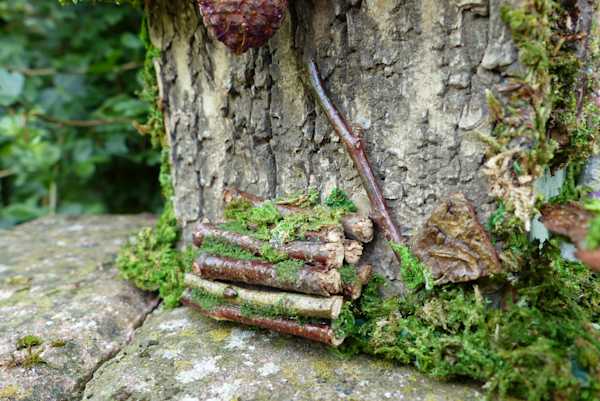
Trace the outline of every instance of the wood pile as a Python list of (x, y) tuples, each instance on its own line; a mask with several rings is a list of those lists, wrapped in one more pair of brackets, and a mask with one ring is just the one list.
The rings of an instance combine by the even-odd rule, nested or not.
[[(266, 201), (254, 195), (230, 188), (224, 191), (225, 210), (243, 205), (249, 213), (266, 205), (279, 215), (280, 222), (286, 223), (296, 235), (280, 239), (274, 234), (278, 229), (272, 220), (260, 227), (249, 221), (225, 221), (219, 224), (199, 223), (194, 234), (194, 243), (201, 251), (190, 272), (185, 275), (186, 290), (182, 299), (183, 303), (214, 319), (231, 321), (302, 337), (334, 346), (340, 345), (344, 340), (344, 334), (336, 328), (336, 321), (343, 312), (344, 304), (360, 297), (363, 286), (369, 281), (372, 271), (371, 266), (360, 262), (364, 244), (373, 240), (373, 225), (370, 219), (359, 214), (350, 212), (340, 213), (325, 207), (311, 205), (300, 207), (301, 201), (289, 202), (280, 200)], [(318, 212), (335, 217), (315, 226), (313, 219)], [(313, 230), (302, 230), (291, 223), (311, 221)]]

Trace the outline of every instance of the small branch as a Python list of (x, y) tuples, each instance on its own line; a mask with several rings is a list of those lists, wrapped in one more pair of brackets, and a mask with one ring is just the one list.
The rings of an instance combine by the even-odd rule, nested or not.
[(183, 304), (192, 307), (204, 315), (212, 319), (230, 321), (259, 327), (285, 334), (302, 337), (311, 340), (338, 347), (345, 339), (337, 337), (331, 327), (326, 324), (302, 324), (292, 320), (276, 318), (258, 317), (260, 316), (248, 317), (243, 315), (238, 307), (234, 306), (218, 306), (211, 310), (203, 308), (195, 302), (189, 291), (186, 291), (181, 300)]
[(315, 97), (328, 118), (330, 123), (345, 147), (349, 155), (352, 159), (361, 179), (369, 198), (372, 209), (372, 218), (380, 229), (382, 230), (387, 240), (397, 243), (403, 243), (404, 241), (391, 217), (381, 190), (367, 157), (363, 140), (360, 136), (354, 133), (346, 121), (329, 98), (325, 90), (316, 64), (313, 59), (308, 62), (308, 70), (312, 89)]
[(196, 231), (193, 235), (194, 242), (197, 246), (201, 246), (204, 238), (208, 236), (220, 238), (259, 255), (262, 249), (266, 246), (271, 247), (278, 252), (282, 253), (292, 258), (323, 264), (324, 266), (335, 268), (342, 266), (344, 257), (344, 248), (342, 243), (323, 243), (307, 241), (294, 241), (283, 244), (274, 244), (256, 239), (250, 236), (245, 235), (223, 230), (210, 224), (201, 223), (197, 225)]
[[(373, 225), (370, 219), (357, 213), (348, 213), (341, 217), (341, 223), (344, 231), (349, 238), (365, 243), (372, 241), (373, 237)], [(266, 200), (255, 195), (234, 188), (230, 187), (224, 190), (223, 197), (225, 205), (236, 199), (245, 199), (255, 206), (259, 206)], [(293, 206), (274, 204), (279, 212), (284, 216), (295, 213), (310, 213), (310, 209), (301, 208)]]
[(184, 280), (187, 287), (203, 290), (207, 293), (220, 298), (225, 298), (229, 303), (240, 305), (247, 303), (254, 306), (265, 307), (274, 306), (281, 307), (294, 313), (300, 316), (313, 317), (334, 320), (339, 316), (343, 303), (343, 299), (340, 295), (326, 298), (269, 290), (263, 291), (238, 287), (233, 285), (203, 279), (191, 274), (186, 274)]
[(74, 120), (62, 119), (39, 113), (33, 113), (32, 116), (36, 117), (42, 120), (55, 125), (61, 126), (83, 128), (89, 128), (108, 125), (125, 124), (132, 124), (135, 120), (120, 118), (122, 119), (106, 119), (84, 120)]
[(354, 300), (358, 299), (361, 295), (363, 286), (367, 284), (371, 278), (372, 272), (372, 266), (369, 264), (362, 264), (357, 267), (353, 267), (356, 271), (356, 280), (351, 283), (342, 283), (344, 297)]
[(193, 273), (205, 279), (230, 281), (275, 288), (308, 294), (329, 296), (342, 293), (342, 284), (339, 272), (334, 269), (327, 271), (322, 267), (305, 265), (294, 271), (286, 271), (278, 270), (276, 265), (267, 262), (252, 260), (240, 260), (224, 257), (202, 254), (194, 261), (192, 269)]

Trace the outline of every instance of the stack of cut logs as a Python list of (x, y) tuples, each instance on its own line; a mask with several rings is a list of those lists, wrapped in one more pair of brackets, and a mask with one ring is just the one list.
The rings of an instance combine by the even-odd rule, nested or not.
[[(237, 246), (258, 256), (266, 245), (291, 259), (302, 260), (304, 264), (298, 263), (292, 278), (286, 277), (278, 271), (278, 265), (260, 260), (245, 260), (204, 253), (199, 256), (193, 265), (192, 272), (185, 275), (186, 290), (182, 298), (183, 303), (214, 319), (238, 322), (337, 346), (344, 341), (332, 324), (339, 316), (345, 299), (354, 300), (360, 296), (363, 287), (370, 278), (372, 269), (370, 265), (360, 263), (364, 244), (373, 239), (373, 224), (369, 218), (350, 212), (342, 217), (339, 225), (322, 227), (318, 232), (306, 232), (303, 239), (280, 244), (257, 239), (253, 236), (225, 230), (216, 225), (204, 222), (199, 224), (194, 235), (194, 245), (201, 247), (206, 238), (215, 238)], [(227, 189), (224, 193), (225, 204), (241, 200), (248, 201), (254, 206), (260, 206), (265, 200), (251, 194), (234, 189)], [(243, 305), (249, 305), (257, 310), (268, 308), (293, 312), (293, 316), (250, 314), (244, 312)], [(298, 213), (311, 213), (310, 209), (274, 203), (282, 216)], [(209, 306), (194, 297), (194, 290), (215, 298), (218, 302)], [(349, 274), (354, 279), (344, 281), (343, 276), (348, 274), (347, 269), (353, 269)], [(342, 267), (346, 274), (340, 274)]]

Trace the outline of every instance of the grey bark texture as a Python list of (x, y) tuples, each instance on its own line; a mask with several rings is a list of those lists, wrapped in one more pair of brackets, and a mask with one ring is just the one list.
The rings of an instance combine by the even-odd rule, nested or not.
[[(184, 237), (189, 243), (194, 223), (205, 217), (216, 219), (221, 216), (223, 187), (230, 185), (268, 198), (314, 186), (325, 196), (336, 185), (348, 192), (364, 214), (369, 210), (368, 199), (350, 159), (304, 85), (304, 62), (309, 55), (316, 59), (332, 99), (351, 122), (362, 129), (370, 159), (396, 221), (408, 236), (423, 222), (440, 199), (453, 192), (461, 191), (475, 204), (483, 219), (492, 207), (485, 179), (479, 172), (485, 150), (474, 133), (489, 131), (484, 91), (518, 70), (517, 55), (509, 34), (500, 19), (500, 0), (292, 0), (284, 25), (266, 47), (236, 57), (207, 34), (193, 0), (162, 0), (149, 2), (149, 21), (152, 43), (162, 51), (157, 66), (162, 100), (165, 107), (167, 133), (170, 141), (176, 213), (184, 229)], [(393, 255), (380, 237), (364, 251), (376, 269), (394, 281), (398, 272)]]

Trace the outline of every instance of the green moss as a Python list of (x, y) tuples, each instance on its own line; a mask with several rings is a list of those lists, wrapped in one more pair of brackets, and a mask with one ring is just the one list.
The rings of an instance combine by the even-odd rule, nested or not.
[(197, 303), (200, 307), (208, 311), (211, 311), (222, 305), (226, 304), (225, 300), (221, 298), (208, 293), (203, 290), (194, 288), (190, 291), (190, 295), (193, 301)]
[(356, 268), (355, 266), (345, 263), (342, 267), (338, 269), (343, 284), (348, 285), (354, 284), (358, 281), (358, 277), (357, 273)]
[(328, 197), (326, 198), (325, 203), (330, 208), (343, 210), (345, 213), (352, 212), (356, 212), (357, 208), (355, 204), (350, 200), (346, 193), (338, 188), (334, 188)]
[(34, 335), (27, 335), (22, 337), (17, 340), (16, 345), (17, 350), (34, 347), (43, 344), (43, 340), (39, 337)]
[(317, 231), (326, 226), (339, 225), (342, 212), (338, 210), (326, 208), (322, 206), (317, 206), (306, 212), (295, 213), (287, 215), (271, 229), (271, 239), (279, 243), (282, 243), (298, 239), (304, 239), (306, 232)]
[(342, 307), (340, 314), (336, 319), (332, 321), (332, 328), (337, 338), (345, 338), (350, 335), (355, 331), (356, 327), (356, 322), (355, 317), (352, 311), (352, 306), (351, 302), (346, 302)]
[(278, 251), (268, 244), (261, 245), (260, 253), (263, 258), (268, 261), (272, 263), (276, 263), (284, 261), (288, 259), (288, 256), (284, 253)]
[(306, 319), (299, 317), (296, 311), (287, 307), (282, 303), (277, 303), (273, 305), (265, 306), (261, 306), (255, 305), (248, 303), (243, 303), (240, 307), (240, 312), (243, 316), (248, 317), (258, 317), (277, 318), (281, 318), (295, 320), (303, 322), (307, 321)]
[(293, 206), (303, 208), (310, 208), (317, 205), (319, 202), (319, 193), (316, 188), (311, 187), (306, 191), (301, 191), (288, 195), (281, 196), (275, 199), (276, 204)]
[(200, 252), (237, 259), (246, 260), (256, 260), (261, 259), (252, 253), (226, 241), (215, 237), (206, 237), (203, 241), (202, 245), (199, 249)]
[(406, 245), (398, 244), (390, 242), (390, 246), (395, 253), (400, 256), (401, 261), (400, 274), (403, 282), (410, 290), (416, 290), (423, 287), (428, 290), (432, 288), (434, 284), (429, 269), (422, 263), (419, 260), (410, 250)]
[(61, 348), (65, 346), (66, 345), (66, 341), (61, 339), (51, 340), (50, 346), (54, 348)]
[[(529, 256), (522, 261), (521, 274), (512, 278), (511, 285), (499, 291), (484, 293), (477, 285), (467, 284), (436, 287), (429, 291), (422, 289), (403, 297), (381, 299), (377, 290), (382, 280), (377, 277), (365, 289), (355, 311), (356, 326), (346, 347), (355, 348), (407, 364), (414, 364), (419, 370), (439, 378), (469, 377), (486, 382), (486, 389), (503, 397), (511, 395), (531, 400), (560, 399), (594, 400), (600, 390), (599, 366), (593, 364), (600, 356), (600, 331), (590, 323), (598, 321), (600, 310), (600, 283), (597, 277), (581, 264), (568, 262), (560, 257), (559, 243), (553, 240), (540, 249), (537, 245), (528, 243), (521, 251)], [(498, 296), (505, 301), (502, 308), (493, 308), (493, 302), (498, 302)], [(514, 304), (508, 296), (517, 300)]]
[(299, 260), (293, 259), (288, 259), (280, 262), (275, 265), (275, 269), (277, 280), (282, 283), (294, 283), (298, 281), (300, 270), (303, 266), (304, 262)]

